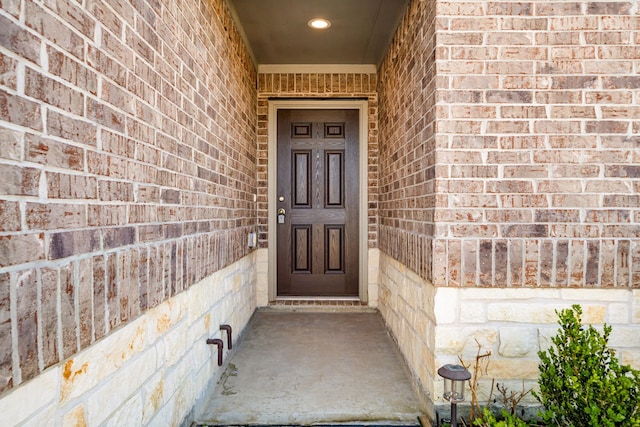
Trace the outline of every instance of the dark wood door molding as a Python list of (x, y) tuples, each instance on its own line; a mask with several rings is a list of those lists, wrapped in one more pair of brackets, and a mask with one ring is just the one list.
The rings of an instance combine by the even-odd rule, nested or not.
[(359, 139), (358, 110), (302, 110), (278, 110), (277, 155), (277, 191), (276, 210), (284, 213), (284, 218), (277, 220), (277, 287), (279, 296), (358, 296), (359, 200)]

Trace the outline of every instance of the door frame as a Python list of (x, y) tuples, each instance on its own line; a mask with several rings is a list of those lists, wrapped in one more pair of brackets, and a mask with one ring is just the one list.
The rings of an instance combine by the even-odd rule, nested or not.
[(368, 100), (308, 100), (270, 100), (268, 106), (268, 293), (269, 301), (274, 301), (277, 297), (277, 236), (276, 229), (277, 215), (276, 210), (277, 200), (277, 112), (281, 109), (354, 109), (359, 111), (359, 172), (358, 176), (359, 188), (358, 214), (359, 218), (359, 255), (358, 259), (359, 281), (358, 287), (360, 301), (368, 303), (368, 160)]

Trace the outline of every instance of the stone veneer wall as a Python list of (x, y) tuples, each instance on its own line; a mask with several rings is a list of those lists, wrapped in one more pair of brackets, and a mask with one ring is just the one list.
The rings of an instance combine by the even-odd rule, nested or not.
[(411, 372), (415, 390), (429, 412), (433, 412), (433, 405), (436, 394), (434, 393), (436, 348), (435, 341), (437, 326), (437, 320), (434, 311), (434, 303), (438, 289), (422, 278), (415, 272), (383, 251), (379, 252), (379, 260), (378, 290), (379, 294), (378, 308), (394, 338)]
[[(599, 326), (606, 322), (613, 327), (609, 342), (622, 362), (640, 369), (640, 290), (566, 288), (484, 289), (470, 288), (437, 288), (435, 299), (435, 317), (437, 321), (435, 367), (456, 361), (460, 355), (468, 364), (474, 360), (480, 343), (482, 351), (491, 351), (492, 355), (486, 372), (482, 378), (481, 391), (485, 397), (491, 385), (491, 379), (508, 386), (512, 391), (521, 391), (524, 383), (525, 389), (536, 388), (539, 362), (537, 352), (548, 348), (558, 328), (556, 311), (578, 303), (583, 308), (583, 322)], [(434, 384), (436, 397), (441, 398), (442, 384)], [(532, 405), (537, 401), (530, 394), (524, 402)]]
[[(442, 379), (437, 374), (437, 369), (447, 363), (459, 363), (460, 356), (466, 365), (472, 366), (480, 346), (481, 353), (491, 351), (488, 369), (481, 374), (478, 388), (480, 402), (487, 402), (493, 380), (515, 392), (536, 388), (538, 373), (538, 351), (548, 348), (551, 338), (558, 329), (556, 311), (579, 303), (583, 308), (583, 321), (599, 326), (606, 322), (614, 327), (609, 342), (622, 362), (640, 369), (640, 289), (532, 288), (436, 287), (384, 252), (380, 256), (380, 269), (379, 284), (380, 290), (379, 309), (395, 338), (416, 380), (417, 389), (427, 401), (428, 414), (433, 418), (436, 410), (446, 413), (449, 407), (442, 397), (443, 388)], [(536, 400), (529, 394), (522, 404), (536, 406)], [(500, 396), (494, 388), (494, 397)]]
[(257, 133), (258, 149), (257, 153), (258, 171), (257, 175), (258, 201), (259, 246), (266, 249), (268, 241), (268, 99), (284, 98), (315, 99), (367, 99), (369, 108), (368, 145), (368, 240), (370, 249), (377, 245), (378, 189), (378, 113), (377, 74), (345, 73), (258, 73), (258, 75), (258, 118)]
[(536, 382), (537, 350), (544, 347), (555, 328), (555, 309), (581, 302), (587, 310), (586, 320), (596, 324), (606, 321), (614, 325), (613, 345), (625, 361), (640, 368), (639, 320), (640, 254), (640, 123), (637, 66), (640, 53), (638, 46), (639, 1), (590, 2), (586, 1), (416, 1), (412, 1), (379, 72), (380, 138), (380, 308), (412, 370), (431, 400), (442, 405), (437, 366), (456, 361), (458, 355), (471, 362), (476, 351), (475, 337), (499, 360), (487, 374), (520, 390), (522, 378), (530, 385)]
[[(56, 1), (11, 0), (0, 3), (0, 36), (0, 394), (13, 403), (12, 390), (22, 396), (21, 386), (39, 388), (40, 381), (62, 382), (85, 373), (82, 365), (71, 364), (80, 351), (92, 352), (119, 330), (154, 321), (154, 307), (179, 305), (188, 297), (181, 294), (201, 281), (216, 296), (225, 283), (210, 279), (215, 272), (247, 258), (246, 234), (256, 228), (256, 132), (256, 71), (223, 0), (189, 1)], [(173, 370), (154, 349), (147, 353), (151, 366)], [(234, 302), (244, 315), (229, 314), (227, 318), (246, 317), (245, 304), (256, 306), (250, 291), (241, 295), (252, 300)], [(179, 390), (167, 381), (160, 392), (166, 400)], [(115, 392), (108, 404), (113, 409), (126, 396)], [(85, 407), (90, 420), (94, 410)], [(250, 278), (243, 286), (253, 286)]]

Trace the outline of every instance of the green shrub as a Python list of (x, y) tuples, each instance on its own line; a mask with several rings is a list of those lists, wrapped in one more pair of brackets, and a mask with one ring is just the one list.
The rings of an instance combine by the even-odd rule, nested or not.
[(501, 415), (502, 419), (497, 419), (488, 407), (484, 407), (482, 417), (476, 418), (473, 423), (474, 426), (479, 427), (529, 427), (529, 424), (515, 415), (503, 409), (501, 411)]
[(540, 351), (539, 380), (540, 392), (533, 394), (546, 409), (541, 415), (547, 425), (584, 427), (588, 426), (607, 427), (640, 426), (640, 372), (626, 365), (621, 365), (612, 350), (608, 348), (608, 343), (611, 327), (605, 324), (602, 333), (592, 326), (582, 327), (581, 320), (582, 311), (580, 305), (575, 305), (559, 312), (560, 329), (552, 340), (553, 344), (547, 351)]

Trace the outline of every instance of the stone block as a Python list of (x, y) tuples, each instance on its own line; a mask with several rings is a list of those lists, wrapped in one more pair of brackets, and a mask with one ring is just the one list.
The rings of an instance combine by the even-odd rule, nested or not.
[(498, 338), (498, 330), (491, 328), (479, 328), (461, 327), (445, 326), (436, 328), (435, 343), (434, 353), (438, 355), (450, 355), (467, 357), (474, 356), (478, 353), (479, 346), (482, 352), (491, 351)]
[[(47, 405), (44, 409), (28, 419), (20, 426), (29, 427), (56, 427), (56, 423), (60, 417), (57, 411), (57, 407), (54, 405)], [(82, 424), (79, 426), (84, 427)]]
[(460, 319), (459, 319), (461, 323), (486, 323), (486, 306), (484, 303), (468, 302), (470, 303), (461, 302), (460, 307)]
[(609, 338), (609, 346), (617, 348), (640, 348), (640, 334), (638, 333), (638, 329), (632, 326), (625, 326), (618, 325), (613, 328)]
[(560, 291), (556, 289), (543, 289), (521, 288), (517, 289), (511, 288), (492, 288), (488, 289), (484, 288), (465, 288), (460, 290), (460, 297), (462, 301), (476, 300), (492, 302), (496, 301), (505, 300), (511, 301), (515, 300), (538, 299), (546, 299), (550, 300), (557, 299), (560, 295)]
[(526, 359), (522, 358), (516, 359), (505, 359), (496, 357), (491, 359), (486, 372), (486, 376), (497, 380), (520, 379), (528, 379), (533, 380), (537, 379), (539, 374), (538, 367), (539, 362), (537, 358), (533, 359)]
[(370, 284), (367, 288), (368, 296), (368, 303), (370, 307), (377, 307), (379, 297), (378, 292), (379, 288), (376, 283), (375, 285)]
[(185, 321), (179, 323), (171, 330), (166, 333), (161, 339), (164, 343), (163, 349), (165, 354), (158, 354), (166, 367), (170, 367), (179, 361), (185, 353), (187, 348), (187, 327)]
[(181, 293), (175, 297), (166, 301), (148, 312), (146, 319), (147, 330), (146, 331), (146, 343), (150, 345), (163, 337), (169, 331), (174, 328), (177, 324), (185, 319), (186, 315), (186, 304), (189, 299), (187, 293)]
[[(170, 403), (175, 396), (174, 395), (179, 392), (182, 387), (191, 383), (191, 376), (195, 374), (193, 360), (194, 362), (193, 354), (188, 352), (175, 364), (173, 369), (167, 370), (165, 371), (164, 380), (164, 404)], [(210, 360), (213, 365), (217, 368), (217, 356), (213, 354)], [(211, 353), (215, 353), (214, 349)]]
[(582, 307), (583, 314), (582, 315), (582, 319), (583, 323), (594, 324), (602, 324), (605, 322), (607, 313), (607, 306), (603, 305), (587, 304), (583, 304)]
[(538, 332), (536, 328), (530, 327), (501, 327), (499, 331), (500, 343), (499, 349), (498, 351), (501, 356), (511, 358), (535, 357), (538, 350)]
[(110, 415), (105, 423), (105, 427), (118, 427), (126, 425), (131, 425), (142, 426), (142, 414), (143, 402), (140, 393), (136, 393), (118, 409), (114, 413)]
[(194, 322), (189, 324), (186, 334), (187, 335), (186, 339), (187, 345), (193, 345), (193, 343), (200, 343), (205, 341), (213, 332), (214, 328), (218, 331), (218, 325), (213, 325), (210, 314), (207, 314), (202, 317)]
[(635, 369), (640, 370), (640, 354), (635, 350), (620, 349), (616, 349), (616, 355), (621, 363), (624, 364), (629, 365)]
[(633, 305), (631, 307), (631, 321), (636, 324), (640, 324), (640, 290), (634, 289), (632, 292), (633, 301)]
[(613, 303), (609, 305), (607, 311), (607, 317), (606, 322), (610, 324), (629, 324), (630, 318), (629, 305), (622, 303)]
[(20, 386), (15, 388), (12, 392), (5, 395), (0, 398), (0, 425), (18, 425), (44, 409), (48, 407), (55, 407), (57, 403), (60, 373), (60, 369), (56, 367), (41, 373), (36, 380), (28, 382)]
[(153, 418), (164, 403), (164, 371), (158, 372), (147, 382), (142, 390), (143, 407), (141, 412), (142, 418), (142, 425), (145, 425)]
[(208, 312), (213, 304), (222, 298), (222, 289), (219, 285), (221, 272), (218, 272), (206, 278), (202, 281), (190, 288), (188, 292), (188, 299), (193, 304), (189, 306), (189, 321), (192, 322), (197, 318)]
[(558, 310), (569, 307), (569, 305), (557, 304), (531, 303), (527, 304), (520, 302), (515, 303), (490, 303), (487, 307), (487, 317), (489, 321), (542, 324), (557, 323), (557, 316), (555, 310)]
[(84, 408), (83, 404), (79, 404), (69, 411), (65, 413), (62, 417), (62, 423), (66, 426), (83, 427), (87, 425)]
[[(109, 419), (124, 402), (126, 402), (137, 394), (144, 383), (153, 375), (156, 370), (156, 354), (152, 350), (141, 354), (122, 366), (109, 381), (103, 384), (92, 394), (92, 398), (87, 401), (86, 406), (86, 413), (87, 425), (98, 425)], [(138, 412), (141, 416), (141, 404)]]
[(148, 425), (148, 427), (161, 427), (169, 425), (174, 426), (179, 426), (191, 407), (189, 402), (192, 402), (192, 393), (188, 384), (185, 383), (169, 398), (161, 409), (156, 417), (152, 419)]
[[(75, 355), (64, 363), (61, 374), (60, 395), (60, 403), (64, 404), (98, 386), (108, 377), (117, 372), (133, 359), (145, 350), (147, 339), (146, 333), (147, 327), (147, 320), (144, 316), (130, 323), (83, 351)], [(146, 352), (146, 363), (153, 365), (153, 369), (157, 368), (155, 364), (156, 357), (155, 352)]]
[(558, 334), (559, 327), (553, 328), (549, 327), (538, 328), (538, 332), (537, 343), (540, 351), (545, 351), (553, 345), (552, 338)]
[(433, 310), (435, 315), (436, 322), (439, 324), (450, 324), (455, 322), (458, 317), (458, 300), (459, 298), (457, 289), (449, 288), (438, 288), (435, 298)]
[(607, 302), (624, 302), (628, 301), (629, 291), (625, 289), (578, 289), (573, 288), (569, 289), (560, 289), (560, 297), (564, 300), (570, 301), (574, 300), (578, 302), (587, 301), (596, 301), (600, 303)]

